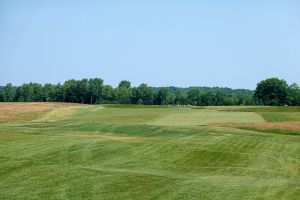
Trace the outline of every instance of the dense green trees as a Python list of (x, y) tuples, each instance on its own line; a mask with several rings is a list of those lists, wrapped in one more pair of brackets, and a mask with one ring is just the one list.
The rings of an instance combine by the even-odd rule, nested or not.
[(159, 105), (164, 105), (173, 104), (174, 100), (174, 95), (171, 93), (170, 92), (167, 88), (161, 88), (157, 94), (156, 97), (156, 101), (155, 103)]
[(287, 102), (288, 92), (288, 85), (285, 80), (280, 79), (276, 78), (269, 78), (258, 83), (256, 89), (254, 96), (262, 103), (265, 105), (283, 105), (289, 103)]
[(116, 99), (118, 103), (125, 104), (130, 104), (131, 102), (132, 95), (131, 90), (131, 83), (128, 81), (123, 80), (123, 81), (120, 82), (119, 85), (115, 90), (116, 95), (117, 99)]
[(187, 104), (187, 100), (186, 96), (183, 91), (179, 90), (176, 90), (174, 96), (174, 103), (178, 105), (182, 105)]
[(170, 104), (183, 105), (189, 104), (201, 106), (222, 105), (300, 105), (300, 91), (299, 86), (295, 83), (289, 86), (285, 81), (277, 78), (273, 78), (267, 79), (258, 83), (255, 92), (250, 90), (233, 90), (229, 88), (220, 88), (198, 87), (187, 88), (167, 87), (155, 88), (143, 83), (137, 87), (131, 87), (130, 81), (124, 80), (119, 83), (118, 87), (114, 88), (109, 85), (104, 85), (102, 78), (93, 78), (89, 79), (75, 80), (73, 79), (66, 81), (62, 84), (58, 84), (54, 85), (49, 83), (42, 85), (38, 83), (26, 83), (18, 87), (14, 86), (10, 83), (4, 86), (0, 86), (0, 101), (5, 102), (17, 101), (22, 102), (67, 102), (93, 104), (98, 103), (142, 104), (151, 105), (149, 104), (166, 105)]
[(204, 93), (202, 97), (201, 96), (202, 100), (202, 105), (205, 106), (214, 105), (214, 96), (212, 92), (211, 91), (207, 91), (209, 92)]
[(135, 94), (136, 96), (133, 98), (138, 101), (135, 103), (139, 104), (143, 104), (148, 105), (153, 104), (154, 98), (154, 94), (155, 96), (153, 88), (147, 86), (147, 84), (143, 83), (137, 88), (137, 90)]
[(14, 100), (14, 91), (13, 87), (11, 83), (7, 84), (4, 88), (3, 99), (4, 101), (8, 101), (9, 102)]
[(194, 88), (190, 89), (188, 92), (187, 90), (187, 95), (188, 103), (192, 105), (201, 105), (201, 99), (200, 90), (197, 88)]
[(131, 82), (127, 80), (122, 80), (119, 84), (118, 88), (119, 87), (123, 87), (129, 89), (131, 86)]
[(290, 105), (294, 106), (296, 105), (300, 105), (300, 91), (299, 86), (295, 83), (294, 83), (289, 86), (285, 80), (276, 78), (269, 78), (258, 83), (254, 95), (254, 97), (258, 103), (258, 104), (269, 105)]
[(288, 92), (287, 101), (289, 105), (300, 105), (300, 91), (299, 86), (295, 83), (293, 83), (293, 84), (289, 86), (287, 90)]
[(101, 102), (103, 95), (103, 80), (99, 78), (93, 78), (88, 80), (88, 96), (89, 102), (90, 104), (97, 103)]

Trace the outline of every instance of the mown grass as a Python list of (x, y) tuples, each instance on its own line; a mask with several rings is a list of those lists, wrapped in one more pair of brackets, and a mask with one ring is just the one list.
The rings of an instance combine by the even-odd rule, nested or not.
[(291, 135), (300, 135), (300, 131), (298, 130), (285, 130), (272, 128), (268, 128), (252, 127), (238, 127), (238, 128), (247, 130), (251, 130), (259, 132), (270, 133), (274, 134)]
[(286, 106), (288, 107), (282, 106), (233, 106), (229, 107), (223, 107), (222, 110), (228, 111), (232, 111), (239, 112), (237, 111), (244, 112), (289, 112), (287, 113), (296, 112), (300, 112), (300, 106)]
[(278, 122), (295, 121), (300, 121), (300, 112), (290, 112), (292, 113), (284, 112), (261, 112), (257, 114), (259, 114), (263, 117), (265, 121), (272, 122)]
[(247, 112), (256, 113), (260, 115), (264, 118), (265, 121), (271, 122), (275, 122), (296, 121), (300, 121), (300, 106), (286, 106), (288, 107), (280, 106), (255, 106), (243, 107), (234, 106), (230, 107), (222, 107), (218, 110), (224, 111), (235, 112)]
[[(9, 123), (5, 122), (0, 123), (0, 199), (231, 199), (297, 199), (300, 195), (300, 137), (296, 135), (288, 135), (270, 131), (266, 132), (258, 130), (245, 130), (232, 127), (216, 127), (208, 125), (212, 121), (232, 122), (235, 117), (237, 122), (251, 120), (263, 121), (260, 115), (251, 112), (247, 114), (238, 112), (232, 114), (220, 111), (216, 108), (194, 109), (140, 107), (124, 107), (83, 106), (69, 111), (58, 108), (33, 121)], [(204, 119), (205, 114), (209, 119)]]

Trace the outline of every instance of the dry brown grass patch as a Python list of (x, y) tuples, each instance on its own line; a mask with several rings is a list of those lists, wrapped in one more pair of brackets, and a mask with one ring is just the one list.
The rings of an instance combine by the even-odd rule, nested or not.
[(45, 114), (46, 113), (56, 109), (65, 108), (69, 108), (81, 106), (83, 106), (79, 104), (63, 103), (23, 103), (25, 102), (19, 103), (9, 103), (3, 102), (5, 103), (0, 103), (0, 122), (12, 122), (27, 121), (35, 119)]
[(216, 126), (235, 127), (244, 127), (264, 129), (270, 129), (289, 130), (300, 130), (300, 121), (295, 121), (291, 122), (256, 122), (238, 123), (214, 123), (210, 125)]

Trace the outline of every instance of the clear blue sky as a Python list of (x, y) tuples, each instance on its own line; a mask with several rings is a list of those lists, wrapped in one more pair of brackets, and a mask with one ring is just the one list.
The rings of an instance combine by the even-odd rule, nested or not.
[(274, 76), (286, 79), (290, 83), (295, 82), (300, 84), (300, 1), (283, 0), (219, 1), (214, 0), (198, 1), (185, 0), (177, 1), (152, 0), (146, 1), (119, 0), (101, 1), (66, 1), (62, 0), (42, 1), (0, 0), (0, 85), (10, 82), (17, 85), (25, 82), (58, 83), (72, 78), (76, 79), (96, 77), (104, 78), (106, 84), (117, 85), (120, 80), (129, 80), (136, 86), (143, 82), (153, 86), (223, 86), (235, 88), (245, 88), (254, 89), (257, 82), (268, 77)]

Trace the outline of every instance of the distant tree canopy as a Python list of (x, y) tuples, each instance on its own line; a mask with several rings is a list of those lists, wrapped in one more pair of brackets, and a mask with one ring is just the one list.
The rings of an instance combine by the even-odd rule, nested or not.
[(129, 89), (131, 86), (131, 82), (127, 80), (122, 80), (119, 84), (118, 88), (119, 87), (123, 87)]
[(68, 102), (89, 104), (108, 103), (133, 104), (158, 105), (167, 105), (169, 104), (184, 105), (188, 104), (201, 106), (226, 105), (300, 105), (300, 91), (299, 86), (295, 83), (289, 86), (286, 81), (275, 78), (266, 79), (258, 83), (255, 91), (240, 89), (234, 90), (229, 88), (209, 87), (191, 87), (187, 88), (169, 87), (151, 87), (144, 83), (141, 84), (137, 87), (132, 87), (130, 81), (126, 80), (121, 81), (115, 89), (109, 85), (105, 85), (101, 78), (93, 78), (89, 79), (76, 80), (72, 79), (66, 81), (62, 84), (52, 84), (48, 83), (43, 85), (38, 83), (25, 83), (20, 86), (14, 86), (10, 83), (0, 87), (0, 102)]

